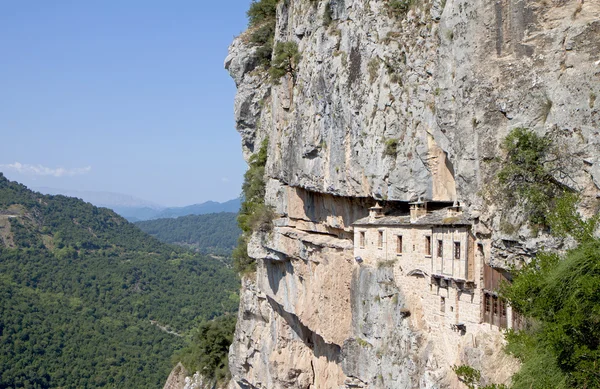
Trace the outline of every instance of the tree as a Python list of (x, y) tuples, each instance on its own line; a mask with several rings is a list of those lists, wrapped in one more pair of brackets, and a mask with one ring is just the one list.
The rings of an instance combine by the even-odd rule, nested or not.
[(499, 185), (499, 197), (504, 208), (511, 209), (517, 206), (522, 210), (531, 224), (548, 227), (548, 216), (555, 205), (557, 199), (568, 193), (573, 193), (574, 189), (565, 184), (564, 181), (570, 179), (566, 166), (569, 160), (569, 156), (563, 148), (559, 147), (550, 136), (539, 136), (529, 129), (521, 128), (514, 128), (502, 143), (501, 148), (506, 153), (497, 176)]
[(274, 52), (274, 55), (269, 72), (274, 83), (278, 83), (280, 78), (290, 73), (295, 83), (295, 78), (298, 64), (301, 58), (301, 56), (298, 50), (298, 46), (296, 42), (291, 41), (287, 42), (277, 42)]

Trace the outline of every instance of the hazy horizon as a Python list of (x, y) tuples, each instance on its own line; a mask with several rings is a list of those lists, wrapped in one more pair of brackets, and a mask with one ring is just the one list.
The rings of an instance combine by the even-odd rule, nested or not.
[(229, 44), (247, 26), (246, 12), (251, 0), (207, 4), (189, 1), (172, 4), (135, 0), (128, 2), (42, 2), (30, 3), (16, 2), (0, 4), (0, 33), (11, 38), (0, 41), (0, 49), (3, 53), (3, 71), (0, 75), (0, 133), (5, 146), (0, 157), (0, 169), (7, 178), (32, 187), (48, 187), (68, 190), (122, 193), (166, 206), (182, 206), (210, 201), (222, 202), (238, 197), (246, 165), (242, 157), (240, 135), (235, 131), (233, 113), (235, 86), (223, 66)]
[[(209, 202), (223, 203), (237, 199), (239, 196), (233, 198), (221, 200), (212, 200), (212, 199), (181, 205), (175, 205), (155, 203), (144, 198), (135, 196), (125, 193), (102, 191), (86, 191), (47, 187), (44, 186), (40, 187), (29, 187), (31, 190), (45, 194), (62, 194), (71, 197), (81, 198), (85, 201), (99, 206), (144, 207), (160, 209), (184, 207)], [(128, 199), (129, 203), (126, 202)]]

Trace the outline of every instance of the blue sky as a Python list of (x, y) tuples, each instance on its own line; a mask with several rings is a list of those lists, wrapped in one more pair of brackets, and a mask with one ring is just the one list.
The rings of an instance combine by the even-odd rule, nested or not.
[(34, 187), (44, 186), (75, 190), (121, 192), (169, 206), (191, 204), (211, 200), (224, 201), (238, 196), (246, 166), (242, 158), (239, 134), (234, 129), (233, 113), (234, 83), (223, 68), (228, 46), (245, 28), (249, 0), (208, 1), (110, 0), (69, 0), (0, 1), (0, 170), (9, 178)]

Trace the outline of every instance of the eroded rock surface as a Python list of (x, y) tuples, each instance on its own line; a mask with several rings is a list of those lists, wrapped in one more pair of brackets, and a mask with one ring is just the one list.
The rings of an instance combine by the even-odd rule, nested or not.
[[(487, 262), (499, 267), (534, 255), (541, 245), (560, 248), (563, 243), (542, 236), (534, 239), (526, 227), (505, 231), (501, 220), (519, 219), (519, 215), (505, 215), (486, 194), (498, 167), (499, 145), (512, 128), (527, 127), (539, 134), (551, 133), (570, 155), (562, 182), (583, 192), (588, 200), (596, 198), (600, 181), (600, 55), (600, 1), (453, 0), (422, 0), (401, 17), (392, 16), (383, 0), (280, 1), (275, 41), (295, 41), (302, 56), (296, 76), (283, 78), (279, 85), (271, 85), (267, 74), (259, 68), (245, 33), (234, 41), (225, 64), (236, 83), (235, 115), (245, 158), (256, 152), (263, 139), (269, 138), (266, 202), (279, 214), (272, 231), (254, 234), (248, 252), (258, 263), (257, 274), (243, 282), (239, 320), (231, 352), (232, 388), (460, 388), (451, 365), (467, 364), (481, 370), (485, 382), (505, 383), (518, 364), (502, 353), (502, 333), (483, 324), (468, 330), (465, 336), (435, 331), (415, 298), (390, 268), (358, 264), (354, 257), (352, 223), (366, 215), (376, 199), (384, 204), (418, 200), (459, 201), (474, 219), (474, 234), (490, 242)], [(325, 26), (326, 7), (330, 7), (332, 22)]]

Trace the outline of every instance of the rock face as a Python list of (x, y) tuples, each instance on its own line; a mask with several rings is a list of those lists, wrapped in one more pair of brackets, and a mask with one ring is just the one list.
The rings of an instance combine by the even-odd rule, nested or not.
[(512, 128), (527, 127), (540, 134), (552, 134), (571, 156), (561, 181), (586, 195), (582, 212), (591, 212), (600, 181), (600, 51), (600, 5), (599, 1), (529, 0), (419, 0), (403, 15), (393, 15), (384, 0), (285, 0), (278, 3), (276, 41), (295, 41), (302, 56), (294, 77), (287, 75), (275, 86), (258, 65), (245, 33), (234, 41), (225, 64), (236, 83), (235, 115), (246, 159), (257, 150), (263, 139), (269, 138), (266, 202), (279, 214), (272, 232), (255, 233), (249, 245), (249, 254), (258, 261), (257, 273), (243, 282), (238, 326), (230, 355), (233, 388), (440, 388), (461, 387), (450, 367), (466, 363), (482, 371), (484, 382), (505, 383), (518, 365), (501, 352), (502, 334), (484, 323), (465, 334), (431, 330), (432, 318), (406, 312), (420, 312), (420, 304), (388, 267), (355, 262), (353, 222), (368, 215), (368, 210), (378, 199), (388, 210), (421, 198), (437, 202), (458, 200), (474, 219), (473, 232), (486, 248), (486, 264), (503, 265), (534, 254), (540, 244), (560, 246), (543, 236), (534, 239), (525, 227), (506, 233), (501, 227), (502, 211), (484, 196), (496, 171), (500, 143)]
[(178, 363), (171, 372), (163, 388), (164, 389), (223, 389), (223, 387), (218, 385), (212, 380), (207, 379), (198, 372), (190, 375), (182, 364)]

